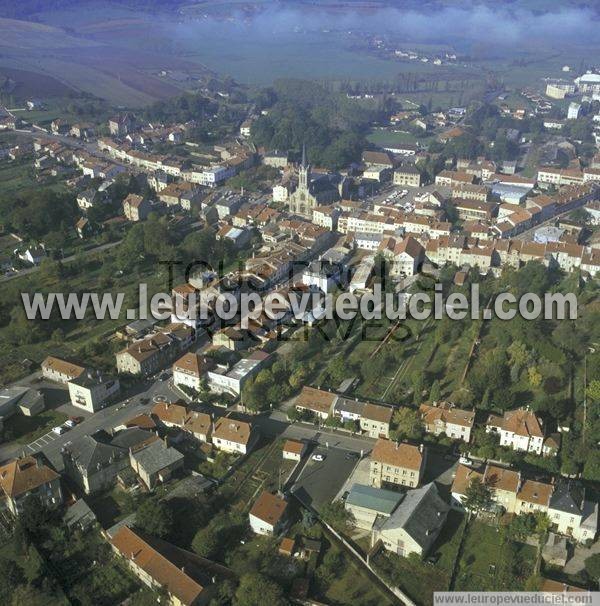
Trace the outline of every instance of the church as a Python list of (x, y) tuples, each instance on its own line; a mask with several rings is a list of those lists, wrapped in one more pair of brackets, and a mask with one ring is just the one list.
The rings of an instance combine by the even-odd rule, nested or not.
[(306, 160), (306, 150), (303, 145), (302, 161), (299, 171), (298, 186), (294, 192), (289, 196), (289, 207), (291, 213), (312, 219), (313, 208), (330, 204), (340, 199), (340, 195), (337, 184), (340, 179), (337, 175), (319, 175), (313, 179), (311, 173), (310, 166)]

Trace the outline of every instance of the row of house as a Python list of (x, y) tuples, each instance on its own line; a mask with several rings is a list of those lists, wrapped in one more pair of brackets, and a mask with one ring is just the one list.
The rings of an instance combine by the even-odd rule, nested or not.
[(388, 437), (393, 414), (393, 408), (372, 403), (359, 401), (346, 398), (335, 393), (308, 386), (304, 386), (295, 401), (294, 406), (300, 412), (308, 412), (321, 420), (325, 420), (331, 417), (338, 418), (341, 422), (352, 421), (358, 422), (360, 430), (370, 437), (378, 437), (383, 436)]
[(586, 498), (585, 490), (575, 482), (560, 481), (554, 484), (523, 478), (519, 471), (487, 463), (486, 467), (480, 470), (462, 465), (458, 466), (451, 490), (453, 507), (463, 508), (468, 489), (472, 482), (477, 481), (489, 487), (492, 500), (491, 510), (519, 515), (529, 513), (542, 512), (547, 515), (551, 523), (553, 531), (569, 536), (580, 542), (592, 541), (595, 537), (598, 527), (598, 504)]

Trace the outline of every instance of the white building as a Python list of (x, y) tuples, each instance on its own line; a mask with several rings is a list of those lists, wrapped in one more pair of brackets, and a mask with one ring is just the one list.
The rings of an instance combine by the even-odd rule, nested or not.
[(104, 377), (99, 373), (93, 373), (88, 371), (75, 378), (68, 382), (68, 386), (71, 403), (77, 407), (93, 413), (103, 408), (111, 402), (116, 397), (120, 390), (120, 385), (117, 379), (111, 379)]
[(575, 120), (579, 118), (580, 117), (581, 109), (581, 104), (580, 104), (576, 102), (571, 102), (568, 108), (567, 117), (568, 120)]
[(277, 496), (265, 491), (260, 496), (254, 504), (249, 513), (249, 521), (251, 529), (257, 534), (276, 536), (284, 529), (287, 519), (287, 502)]

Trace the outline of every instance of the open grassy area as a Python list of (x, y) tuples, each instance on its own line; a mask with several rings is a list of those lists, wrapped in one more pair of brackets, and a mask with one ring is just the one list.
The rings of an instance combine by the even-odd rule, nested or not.
[(4, 423), (4, 436), (5, 440), (13, 440), (20, 444), (28, 444), (49, 432), (52, 428), (62, 424), (68, 419), (67, 415), (55, 410), (46, 410), (34, 416), (29, 417), (17, 412)]
[(508, 541), (503, 541), (503, 533), (501, 528), (489, 525), (479, 520), (475, 520), (470, 523), (463, 546), (454, 590), (488, 591), (497, 590), (504, 588), (514, 590), (522, 589), (525, 580), (531, 573), (535, 558), (535, 549), (529, 545)]
[(412, 144), (418, 143), (423, 146), (426, 147), (432, 137), (417, 137), (412, 133), (391, 128), (385, 128), (379, 127), (371, 130), (367, 138), (370, 142), (383, 147), (393, 147), (396, 145), (409, 143)]

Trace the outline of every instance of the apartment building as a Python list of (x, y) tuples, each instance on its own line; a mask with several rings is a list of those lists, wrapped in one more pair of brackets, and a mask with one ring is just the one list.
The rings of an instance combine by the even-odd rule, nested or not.
[(422, 445), (417, 446), (406, 443), (398, 443), (381, 437), (376, 443), (371, 454), (370, 473), (370, 484), (378, 488), (389, 486), (403, 486), (416, 489), (422, 479), (426, 462), (426, 451)]

